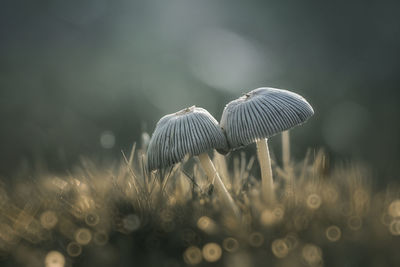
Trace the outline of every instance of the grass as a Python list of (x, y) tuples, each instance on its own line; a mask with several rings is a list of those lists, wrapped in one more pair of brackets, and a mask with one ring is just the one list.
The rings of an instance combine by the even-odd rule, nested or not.
[(144, 166), (144, 148), (138, 149), (134, 147), (129, 155), (123, 155), (120, 161), (106, 165), (94, 163), (86, 159), (67, 176), (57, 176), (42, 171), (37, 174), (28, 173), (21, 179), (15, 178), (13, 184), (0, 183), (0, 261), (6, 266), (124, 266), (225, 266), (239, 267), (268, 265), (269, 266), (400, 266), (400, 191), (398, 185), (392, 185), (384, 192), (373, 189), (373, 179), (363, 166), (354, 164), (330, 167), (323, 152), (308, 153), (303, 160), (296, 162), (285, 160), (285, 168), (272, 161), (277, 202), (267, 205), (261, 198), (257, 160), (242, 153), (234, 153), (227, 158), (215, 153), (212, 160), (241, 212), (241, 221), (231, 217), (196, 161), (191, 159), (162, 172), (148, 174)]

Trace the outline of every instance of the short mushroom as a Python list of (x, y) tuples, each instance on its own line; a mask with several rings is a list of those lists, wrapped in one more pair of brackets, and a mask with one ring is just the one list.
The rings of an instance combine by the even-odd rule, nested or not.
[(201, 165), (209, 178), (210, 182), (215, 181), (215, 187), (222, 197), (224, 202), (230, 207), (235, 215), (239, 215), (238, 210), (215, 168), (210, 158), (207, 153), (208, 150), (215, 149), (227, 150), (227, 144), (226, 139), (216, 120), (206, 109), (193, 106), (171, 114), (165, 115), (158, 123), (150, 140), (147, 153), (147, 164), (149, 170), (161, 169), (170, 166), (183, 160), (186, 155), (194, 156), (198, 156)]
[[(271, 88), (258, 88), (247, 93), (241, 97), (228, 103), (223, 112), (220, 124), (226, 136), (228, 144), (229, 150), (233, 150), (247, 145), (256, 142), (258, 158), (261, 170), (262, 192), (263, 198), (268, 202), (272, 202), (275, 198), (274, 194), (272, 172), (267, 140), (271, 136), (294, 127), (303, 123), (314, 114), (313, 108), (304, 98), (297, 94), (286, 90)], [(218, 152), (226, 152), (222, 148)]]

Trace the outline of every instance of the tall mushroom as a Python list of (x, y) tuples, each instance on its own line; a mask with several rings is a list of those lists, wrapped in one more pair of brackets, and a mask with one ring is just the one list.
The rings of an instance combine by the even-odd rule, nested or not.
[[(262, 192), (263, 198), (268, 202), (273, 202), (275, 198), (274, 194), (272, 172), (267, 140), (269, 137), (303, 123), (314, 114), (313, 108), (304, 98), (297, 94), (286, 90), (271, 88), (258, 88), (247, 93), (241, 97), (228, 103), (223, 112), (220, 124), (226, 136), (229, 149), (233, 150), (247, 145), (256, 142), (258, 158), (261, 170)], [(226, 152), (222, 148), (219, 152)]]
[(194, 156), (198, 156), (200, 162), (210, 181), (215, 181), (215, 187), (220, 194), (226, 205), (231, 208), (233, 213), (237, 216), (239, 215), (238, 209), (234, 203), (232, 198), (228, 192), (207, 153), (207, 151), (212, 149), (227, 150), (227, 144), (226, 139), (216, 119), (206, 110), (198, 107), (192, 106), (172, 114), (164, 115), (157, 124), (148, 146), (147, 157), (148, 170), (161, 169), (170, 166), (183, 160), (186, 155)]

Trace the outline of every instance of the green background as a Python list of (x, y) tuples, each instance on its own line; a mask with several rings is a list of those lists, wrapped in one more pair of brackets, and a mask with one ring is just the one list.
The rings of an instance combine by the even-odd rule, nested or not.
[[(192, 105), (206, 108), (219, 120), (224, 106), (227, 102), (254, 88), (265, 86), (290, 89), (304, 96), (315, 109), (315, 115), (307, 124), (292, 131), (292, 146), (295, 159), (302, 159), (307, 148), (325, 147), (333, 160), (362, 160), (377, 174), (376, 179), (383, 183), (398, 176), (399, 124), (399, 56), (400, 32), (397, 1), (226, 1), (204, 0), (134, 1), (122, 0), (28, 1), (2, 0), (0, 6), (0, 175), (10, 177), (23, 166), (36, 166), (38, 161), (44, 162), (51, 171), (63, 172), (75, 164), (82, 155), (94, 158), (119, 158), (121, 149), (128, 150), (134, 141), (139, 141), (143, 130), (151, 133), (160, 117)], [(115, 142), (104, 146), (100, 141), (105, 132), (115, 138)], [(273, 137), (271, 143), (274, 151), (279, 152), (279, 137)]]

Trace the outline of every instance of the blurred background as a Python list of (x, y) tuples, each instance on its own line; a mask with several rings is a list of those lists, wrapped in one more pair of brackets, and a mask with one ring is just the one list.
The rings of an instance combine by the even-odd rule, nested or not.
[[(303, 158), (307, 148), (324, 147), (333, 160), (361, 160), (377, 174), (382, 185), (399, 176), (399, 134), (400, 27), (397, 1), (260, 1), (171, 0), (167, 1), (97, 0), (40, 0), (36, 1), (1, 0), (0, 8), (0, 175), (9, 178), (22, 167), (35, 166), (39, 160), (51, 171), (63, 172), (78, 162), (80, 156), (114, 158), (121, 156), (121, 149), (128, 151), (134, 141), (140, 141), (142, 131), (151, 134), (160, 117), (192, 105), (204, 107), (219, 120), (225, 104), (252, 89), (267, 86), (292, 90), (304, 96), (315, 109), (315, 115), (307, 124), (292, 131), (292, 146), (294, 159)], [(279, 151), (280, 140), (277, 135), (270, 140), (274, 151)]]

